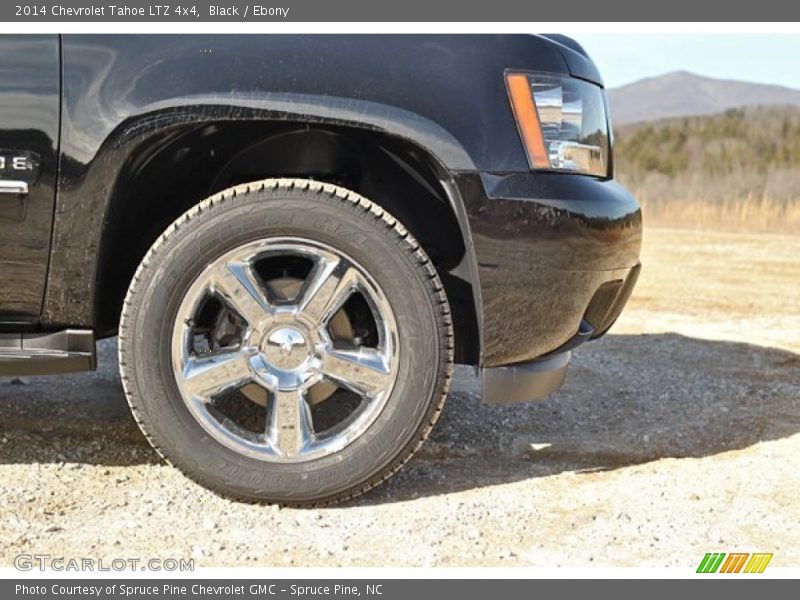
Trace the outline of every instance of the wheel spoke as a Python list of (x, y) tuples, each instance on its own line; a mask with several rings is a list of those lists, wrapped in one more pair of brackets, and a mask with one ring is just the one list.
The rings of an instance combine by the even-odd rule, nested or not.
[(281, 236), (250, 241), (229, 250), (209, 264), (187, 290), (176, 314), (171, 343), (173, 373), (183, 401), (205, 432), (230, 450), (264, 462), (294, 464), (333, 456), (372, 427), (383, 412), (398, 375), (401, 341), (393, 309), (377, 281), (353, 258), (333, 246), (301, 238)]
[(193, 357), (188, 360), (183, 370), (184, 384), (186, 390), (194, 396), (207, 400), (224, 392), (240, 387), (253, 380), (253, 375), (247, 355), (239, 351), (204, 357)]
[(392, 381), (392, 376), (384, 355), (373, 349), (361, 348), (357, 350), (328, 349), (323, 356), (321, 371), (326, 378), (356, 393), (368, 396), (374, 396), (388, 388)]
[(233, 261), (221, 265), (215, 269), (211, 277), (211, 283), (215, 291), (221, 295), (226, 303), (254, 328), (272, 313), (272, 308), (251, 266), (245, 262)]
[(299, 301), (299, 309), (315, 323), (324, 324), (344, 303), (355, 289), (359, 281), (358, 272), (345, 261), (337, 259), (325, 259), (318, 261), (301, 293)]
[(296, 457), (313, 437), (313, 426), (309, 407), (301, 390), (296, 389), (289, 391), (283, 391), (279, 390), (273, 393), (272, 417), (269, 423), (266, 434), (271, 444), (284, 457)]

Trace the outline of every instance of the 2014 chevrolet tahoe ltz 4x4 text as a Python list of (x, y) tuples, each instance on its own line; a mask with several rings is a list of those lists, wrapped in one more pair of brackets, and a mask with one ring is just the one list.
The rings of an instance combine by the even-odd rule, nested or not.
[(297, 505), (326, 503), (354, 496), (384, 480), (408, 460), (430, 432), (442, 407), (455, 362), (481, 369), (485, 401), (501, 404), (538, 398), (561, 386), (573, 347), (604, 334), (619, 315), (637, 278), (642, 219), (638, 203), (613, 180), (612, 145), (604, 91), (596, 67), (578, 44), (562, 36), (6, 36), (0, 43), (0, 375), (50, 374), (95, 368), (95, 339), (118, 335), (120, 368), (124, 389), (136, 420), (159, 453), (197, 482), (232, 497)]

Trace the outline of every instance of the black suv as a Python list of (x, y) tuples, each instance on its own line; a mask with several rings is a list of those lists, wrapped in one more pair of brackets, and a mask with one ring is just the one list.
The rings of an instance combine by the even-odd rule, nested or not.
[(409, 458), (430, 432), (442, 407), (455, 362), (481, 369), (486, 402), (503, 403), (539, 398), (561, 386), (573, 347), (606, 333), (626, 303), (638, 274), (642, 216), (637, 202), (613, 181), (612, 143), (604, 91), (596, 67), (577, 43), (563, 36), (5, 36), (0, 41), (0, 375), (50, 374), (95, 368), (95, 339), (118, 335), (121, 378), (134, 416), (158, 453), (197, 482), (232, 497), (297, 505), (326, 503), (355, 496), (387, 478)]

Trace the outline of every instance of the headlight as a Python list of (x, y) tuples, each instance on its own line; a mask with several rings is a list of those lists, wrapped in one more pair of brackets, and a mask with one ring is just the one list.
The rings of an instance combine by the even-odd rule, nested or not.
[(512, 108), (527, 154), (531, 168), (582, 173), (604, 177), (608, 176), (609, 137), (603, 90), (598, 86), (581, 80), (548, 75), (510, 72), (505, 75)]

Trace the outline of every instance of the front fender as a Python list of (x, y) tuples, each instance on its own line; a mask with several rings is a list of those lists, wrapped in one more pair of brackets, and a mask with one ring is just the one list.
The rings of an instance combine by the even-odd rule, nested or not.
[[(149, 105), (124, 119), (111, 130), (96, 149), (91, 150), (87, 144), (87, 132), (104, 130), (95, 123), (95, 127), (78, 127), (72, 120), (65, 129), (63, 149), (72, 148), (72, 154), (62, 156), (60, 176), (60, 192), (57, 200), (48, 283), (43, 310), (43, 320), (46, 324), (62, 326), (89, 326), (93, 323), (96, 280), (104, 228), (115, 188), (123, 170), (130, 161), (146, 161), (163, 142), (196, 125), (229, 121), (248, 122), (287, 122), (357, 128), (404, 140), (416, 147), (430, 159), (436, 172), (440, 173), (443, 187), (459, 224), (467, 252), (464, 276), (473, 283), (475, 305), (480, 316), (480, 290), (477, 284), (477, 269), (466, 212), (460, 195), (449, 175), (452, 169), (471, 170), (475, 168), (466, 151), (449, 132), (429, 119), (403, 109), (378, 103), (308, 95), (266, 93), (262, 94), (225, 95), (213, 94), (166, 99)], [(103, 111), (103, 120), (107, 120), (109, 112)]]

